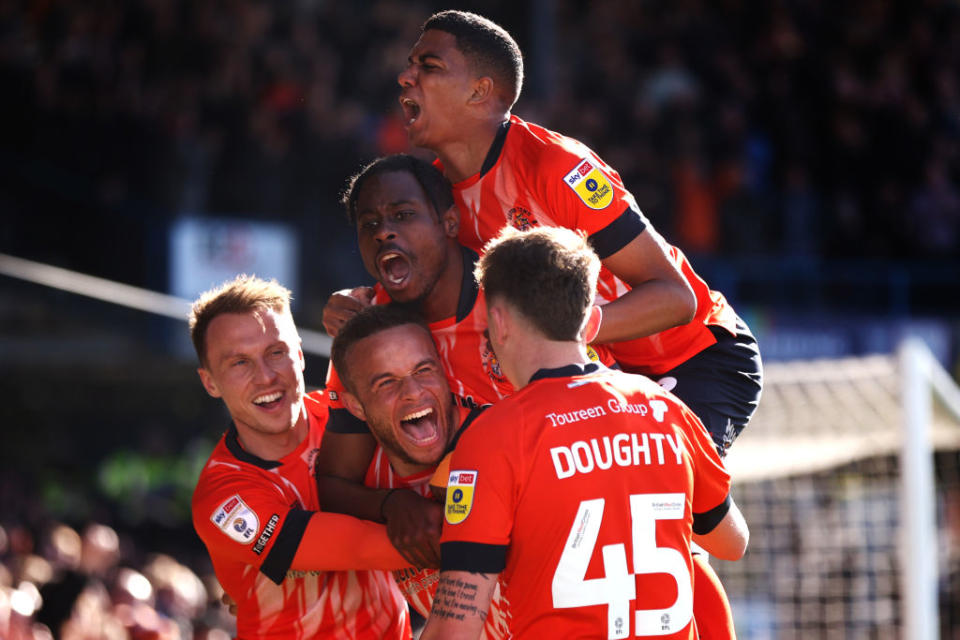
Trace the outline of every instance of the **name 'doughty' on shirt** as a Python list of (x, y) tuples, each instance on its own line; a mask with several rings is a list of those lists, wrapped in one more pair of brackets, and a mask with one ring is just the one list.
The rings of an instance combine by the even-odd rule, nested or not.
[[(569, 478), (578, 473), (590, 473), (596, 470), (606, 470), (614, 466), (625, 467), (656, 464), (683, 464), (683, 443), (676, 435), (664, 433), (622, 432), (596, 438), (574, 441), (571, 445), (551, 447), (550, 454), (558, 479)], [(621, 414), (651, 415), (658, 423), (663, 421), (668, 406), (661, 400), (651, 400), (649, 404), (637, 403), (624, 403), (612, 398), (603, 405), (559, 413), (553, 412), (545, 414), (545, 418), (555, 427), (606, 416), (610, 413)]]

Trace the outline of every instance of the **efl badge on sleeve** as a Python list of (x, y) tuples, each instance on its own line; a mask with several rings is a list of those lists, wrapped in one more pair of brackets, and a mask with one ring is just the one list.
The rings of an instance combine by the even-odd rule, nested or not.
[(445, 518), (447, 523), (453, 525), (458, 524), (465, 520), (471, 510), (475, 487), (477, 479), (477, 471), (471, 470), (455, 470), (450, 472), (446, 495), (445, 510)]
[(231, 538), (241, 543), (246, 543), (253, 540), (259, 528), (259, 521), (256, 513), (243, 502), (239, 495), (234, 495), (219, 506), (211, 516), (211, 521), (215, 524), (226, 534)]
[(606, 208), (613, 201), (613, 189), (609, 180), (593, 160), (584, 157), (564, 178), (565, 183), (572, 189), (588, 207), (598, 210)]

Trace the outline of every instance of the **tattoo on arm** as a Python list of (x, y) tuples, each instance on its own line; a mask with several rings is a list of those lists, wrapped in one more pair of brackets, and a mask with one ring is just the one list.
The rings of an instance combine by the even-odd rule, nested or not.
[(431, 610), (431, 615), (441, 619), (450, 619), (462, 621), (472, 618), (478, 618), (482, 621), (486, 619), (488, 611), (477, 604), (477, 591), (482, 582), (490, 581), (489, 577), (484, 574), (471, 573), (469, 579), (451, 579), (441, 574), (441, 576)]

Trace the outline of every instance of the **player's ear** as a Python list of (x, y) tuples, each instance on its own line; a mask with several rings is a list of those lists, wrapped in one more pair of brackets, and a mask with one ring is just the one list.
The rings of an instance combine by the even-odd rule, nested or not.
[(357, 397), (348, 391), (344, 390), (341, 394), (341, 397), (346, 408), (353, 416), (365, 422), (366, 420), (365, 413), (362, 405)]
[(474, 81), (473, 88), (473, 93), (471, 94), (469, 102), (472, 104), (480, 104), (488, 101), (494, 97), (495, 84), (492, 78), (488, 76), (481, 76)]
[(501, 304), (491, 302), (488, 298), (488, 331), (491, 338), (491, 346), (494, 346), (494, 340), (498, 343), (502, 344), (505, 336), (508, 331), (508, 319)]
[(203, 385), (208, 394), (214, 398), (218, 398), (222, 397), (222, 394), (208, 369), (204, 367), (199, 367), (197, 371)]
[(460, 219), (459, 211), (456, 205), (454, 204), (445, 211), (440, 217), (440, 222), (447, 237), (453, 238), (458, 236)]
[(599, 331), (602, 321), (602, 308), (598, 305), (593, 305), (589, 313), (583, 332), (584, 343), (589, 344), (594, 341)]

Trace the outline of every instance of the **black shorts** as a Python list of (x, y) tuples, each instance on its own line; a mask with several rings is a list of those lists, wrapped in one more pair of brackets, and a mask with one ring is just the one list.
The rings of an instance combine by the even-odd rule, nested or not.
[(726, 451), (746, 426), (756, 409), (762, 391), (762, 361), (756, 340), (744, 322), (738, 318), (735, 336), (722, 327), (708, 326), (718, 341), (668, 372), (650, 377), (682, 400), (702, 421), (711, 435), (721, 456), (725, 455)]

